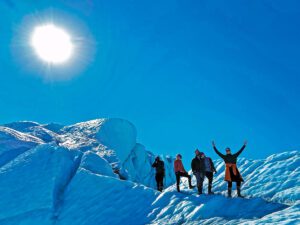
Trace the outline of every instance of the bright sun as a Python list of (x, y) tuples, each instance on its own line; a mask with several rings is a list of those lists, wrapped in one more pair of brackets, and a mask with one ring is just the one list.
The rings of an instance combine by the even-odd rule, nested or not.
[(60, 64), (65, 62), (69, 60), (72, 55), (73, 51), (73, 44), (71, 40), (70, 35), (63, 29), (52, 24), (45, 24), (47, 25), (36, 26), (34, 30), (31, 37), (31, 45), (34, 49), (37, 54), (40, 58), (48, 63), (56, 64)]

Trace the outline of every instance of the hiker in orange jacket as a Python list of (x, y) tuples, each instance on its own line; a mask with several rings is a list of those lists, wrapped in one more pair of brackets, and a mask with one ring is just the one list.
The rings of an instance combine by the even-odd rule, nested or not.
[(176, 156), (176, 160), (174, 162), (174, 169), (176, 177), (177, 189), (178, 192), (180, 192), (180, 186), (179, 188), (180, 181), (180, 177), (187, 177), (188, 179), (189, 184), (189, 188), (192, 189), (193, 187), (191, 183), (191, 177), (186, 171), (182, 163), (182, 158), (181, 154), (177, 154)]
[(232, 187), (232, 182), (236, 182), (237, 189), (237, 193), (238, 197), (243, 197), (241, 194), (241, 182), (243, 182), (244, 181), (236, 165), (237, 159), (237, 158), (242, 152), (245, 148), (247, 144), (247, 141), (244, 142), (244, 144), (240, 150), (234, 154), (231, 154), (231, 149), (227, 147), (226, 150), (226, 155), (223, 154), (219, 152), (215, 145), (215, 143), (213, 140), (212, 144), (215, 151), (220, 157), (224, 160), (226, 168), (225, 169), (225, 178), (224, 180), (228, 182), (228, 197), (231, 197)]

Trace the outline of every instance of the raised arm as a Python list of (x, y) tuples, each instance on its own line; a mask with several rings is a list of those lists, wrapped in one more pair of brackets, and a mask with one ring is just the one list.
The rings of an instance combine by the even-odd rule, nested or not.
[(233, 155), (236, 157), (237, 157), (242, 153), (245, 148), (247, 144), (247, 141), (245, 141), (244, 144), (240, 150)]
[(153, 168), (157, 167), (157, 161), (155, 161), (152, 165), (152, 167), (155, 167)]
[(220, 152), (218, 150), (215, 145), (215, 143), (213, 140), (212, 144), (215, 152), (223, 159), (224, 159), (225, 155), (224, 155)]

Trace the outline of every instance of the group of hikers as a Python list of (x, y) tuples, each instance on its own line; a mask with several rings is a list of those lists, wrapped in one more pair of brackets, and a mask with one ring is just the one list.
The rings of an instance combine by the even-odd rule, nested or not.
[[(206, 156), (204, 153), (196, 149), (195, 153), (195, 157), (191, 163), (192, 174), (196, 177), (198, 193), (200, 196), (203, 192), (203, 184), (205, 177), (208, 179), (208, 194), (215, 194), (212, 190), (213, 175), (217, 172), (214, 166), (214, 164), (211, 158)], [(225, 180), (228, 184), (228, 197), (232, 197), (232, 182), (236, 182), (237, 192), (238, 197), (243, 197), (241, 194), (241, 182), (244, 181), (236, 165), (238, 156), (240, 155), (247, 145), (247, 141), (244, 142), (244, 144), (240, 150), (234, 154), (231, 153), (231, 150), (228, 146), (225, 150), (227, 154), (221, 154), (216, 147), (214, 140), (212, 144), (214, 151), (224, 160), (225, 164)], [(192, 185), (191, 179), (191, 175), (188, 174), (183, 165), (182, 160), (182, 155), (177, 153), (174, 163), (174, 169), (176, 180), (177, 191), (180, 192), (180, 178), (185, 176), (188, 180), (189, 188), (192, 189), (196, 186)], [(164, 186), (163, 182), (165, 174), (164, 162), (157, 156), (154, 163), (151, 165), (156, 169), (156, 173), (155, 177), (157, 185), (157, 190), (162, 191)]]

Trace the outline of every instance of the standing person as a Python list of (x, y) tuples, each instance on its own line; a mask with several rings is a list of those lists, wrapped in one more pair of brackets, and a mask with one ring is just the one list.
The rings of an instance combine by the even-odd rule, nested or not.
[(205, 170), (205, 176), (207, 177), (208, 181), (208, 194), (214, 194), (214, 192), (212, 192), (213, 173), (216, 173), (217, 172), (214, 166), (214, 164), (211, 158), (210, 157), (206, 157), (204, 153), (203, 154), (204, 158)]
[(159, 156), (158, 155), (155, 159), (155, 161), (152, 165), (153, 168), (156, 168), (156, 173), (155, 177), (157, 185), (157, 190), (161, 192), (162, 192), (163, 188), (164, 184), (163, 186), (163, 181), (165, 174), (164, 162), (162, 160), (161, 161)]
[(191, 165), (193, 173), (196, 177), (197, 183), (198, 193), (199, 195), (202, 194), (203, 184), (205, 173), (205, 162), (204, 155), (200, 153), (200, 152), (197, 148), (195, 152), (196, 155), (194, 159), (192, 161)]
[(240, 150), (234, 154), (231, 154), (231, 149), (227, 147), (226, 150), (226, 155), (224, 155), (218, 151), (218, 150), (215, 145), (215, 143), (213, 140), (212, 144), (215, 151), (220, 157), (224, 160), (226, 168), (225, 169), (225, 178), (224, 180), (228, 182), (228, 197), (231, 197), (232, 189), (232, 182), (236, 182), (237, 189), (237, 193), (238, 197), (243, 197), (241, 194), (241, 182), (245, 182), (244, 181), (236, 165), (237, 159), (237, 158), (242, 152), (245, 148), (247, 144), (247, 141), (244, 142), (244, 144)]
[(187, 177), (188, 179), (189, 184), (189, 188), (192, 189), (193, 187), (191, 183), (191, 177), (186, 171), (182, 163), (182, 158), (181, 154), (177, 154), (176, 156), (176, 160), (174, 162), (174, 169), (176, 177), (177, 191), (180, 192), (180, 186), (179, 188), (180, 181), (180, 177)]

